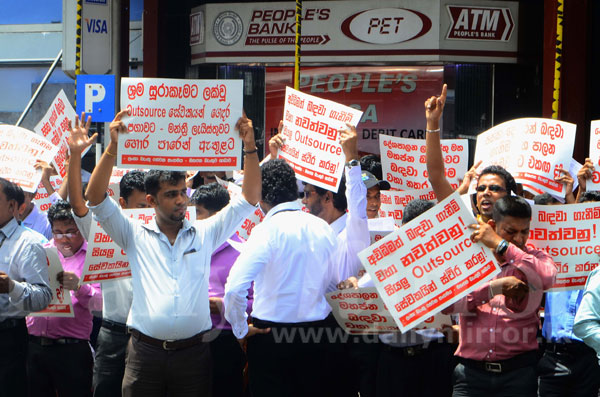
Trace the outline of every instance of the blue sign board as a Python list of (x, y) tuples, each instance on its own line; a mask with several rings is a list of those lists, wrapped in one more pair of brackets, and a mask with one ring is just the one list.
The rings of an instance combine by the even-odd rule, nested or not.
[(76, 98), (77, 108), (76, 110), (79, 115), (83, 112), (92, 117), (92, 121), (97, 122), (109, 122), (113, 120), (115, 115), (115, 75), (77, 75), (77, 94)]

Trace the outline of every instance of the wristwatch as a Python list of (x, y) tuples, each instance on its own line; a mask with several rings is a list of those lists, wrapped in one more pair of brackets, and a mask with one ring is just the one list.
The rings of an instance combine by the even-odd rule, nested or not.
[(346, 167), (348, 167), (350, 169), (359, 165), (360, 165), (359, 161), (355, 159), (354, 159), (347, 163), (346, 162)]
[(501, 241), (497, 246), (495, 250), (498, 255), (503, 256), (506, 251), (507, 251), (509, 244), (506, 240), (501, 240)]

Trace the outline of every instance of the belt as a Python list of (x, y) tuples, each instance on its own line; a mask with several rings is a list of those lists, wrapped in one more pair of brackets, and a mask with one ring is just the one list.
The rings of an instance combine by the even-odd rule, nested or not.
[(29, 335), (29, 340), (32, 342), (42, 346), (65, 345), (69, 344), (88, 343), (88, 340), (72, 338), (57, 338), (57, 339), (42, 337), (31, 335)]
[(159, 347), (165, 350), (178, 350), (187, 348), (203, 343), (207, 343), (204, 341), (204, 337), (207, 332), (203, 332), (186, 339), (174, 340), (162, 340), (151, 337), (144, 334), (134, 329), (129, 329), (132, 336), (138, 340), (146, 343), (151, 345)]
[(102, 322), (102, 327), (109, 329), (109, 330), (124, 334), (128, 334), (129, 333), (126, 325), (118, 322), (112, 321), (107, 319), (103, 319)]
[(463, 358), (459, 356), (459, 362), (468, 367), (482, 370), (493, 373), (504, 373), (532, 365), (537, 364), (537, 351), (533, 350), (525, 353), (523, 353), (508, 359), (495, 362), (482, 361)]
[(3, 330), (12, 329), (22, 325), (25, 325), (25, 319), (23, 318), (8, 318), (0, 322), (0, 330)]
[(435, 340), (424, 344), (408, 346), (401, 347), (384, 344), (384, 349), (390, 352), (406, 357), (412, 357), (420, 355), (429, 351), (437, 346), (441, 346), (443, 342)]
[(558, 343), (548, 342), (545, 347), (545, 351), (548, 352), (558, 354), (571, 354), (576, 355), (588, 353), (594, 354), (595, 353), (593, 349), (589, 347), (584, 343), (579, 341), (572, 340), (572, 341), (565, 343)]

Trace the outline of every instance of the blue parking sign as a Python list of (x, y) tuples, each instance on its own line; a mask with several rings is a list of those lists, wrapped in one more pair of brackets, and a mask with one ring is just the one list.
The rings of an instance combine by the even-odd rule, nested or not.
[(109, 122), (113, 120), (115, 115), (115, 75), (77, 75), (77, 83), (76, 110), (79, 115), (83, 112), (92, 117), (92, 121), (97, 122)]

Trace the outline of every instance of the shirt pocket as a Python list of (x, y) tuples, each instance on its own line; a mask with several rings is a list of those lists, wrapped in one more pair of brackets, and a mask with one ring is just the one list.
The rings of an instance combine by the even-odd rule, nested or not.
[(183, 255), (182, 268), (181, 275), (181, 280), (185, 283), (197, 283), (204, 278), (206, 264), (205, 261), (205, 256), (203, 252), (191, 252)]

